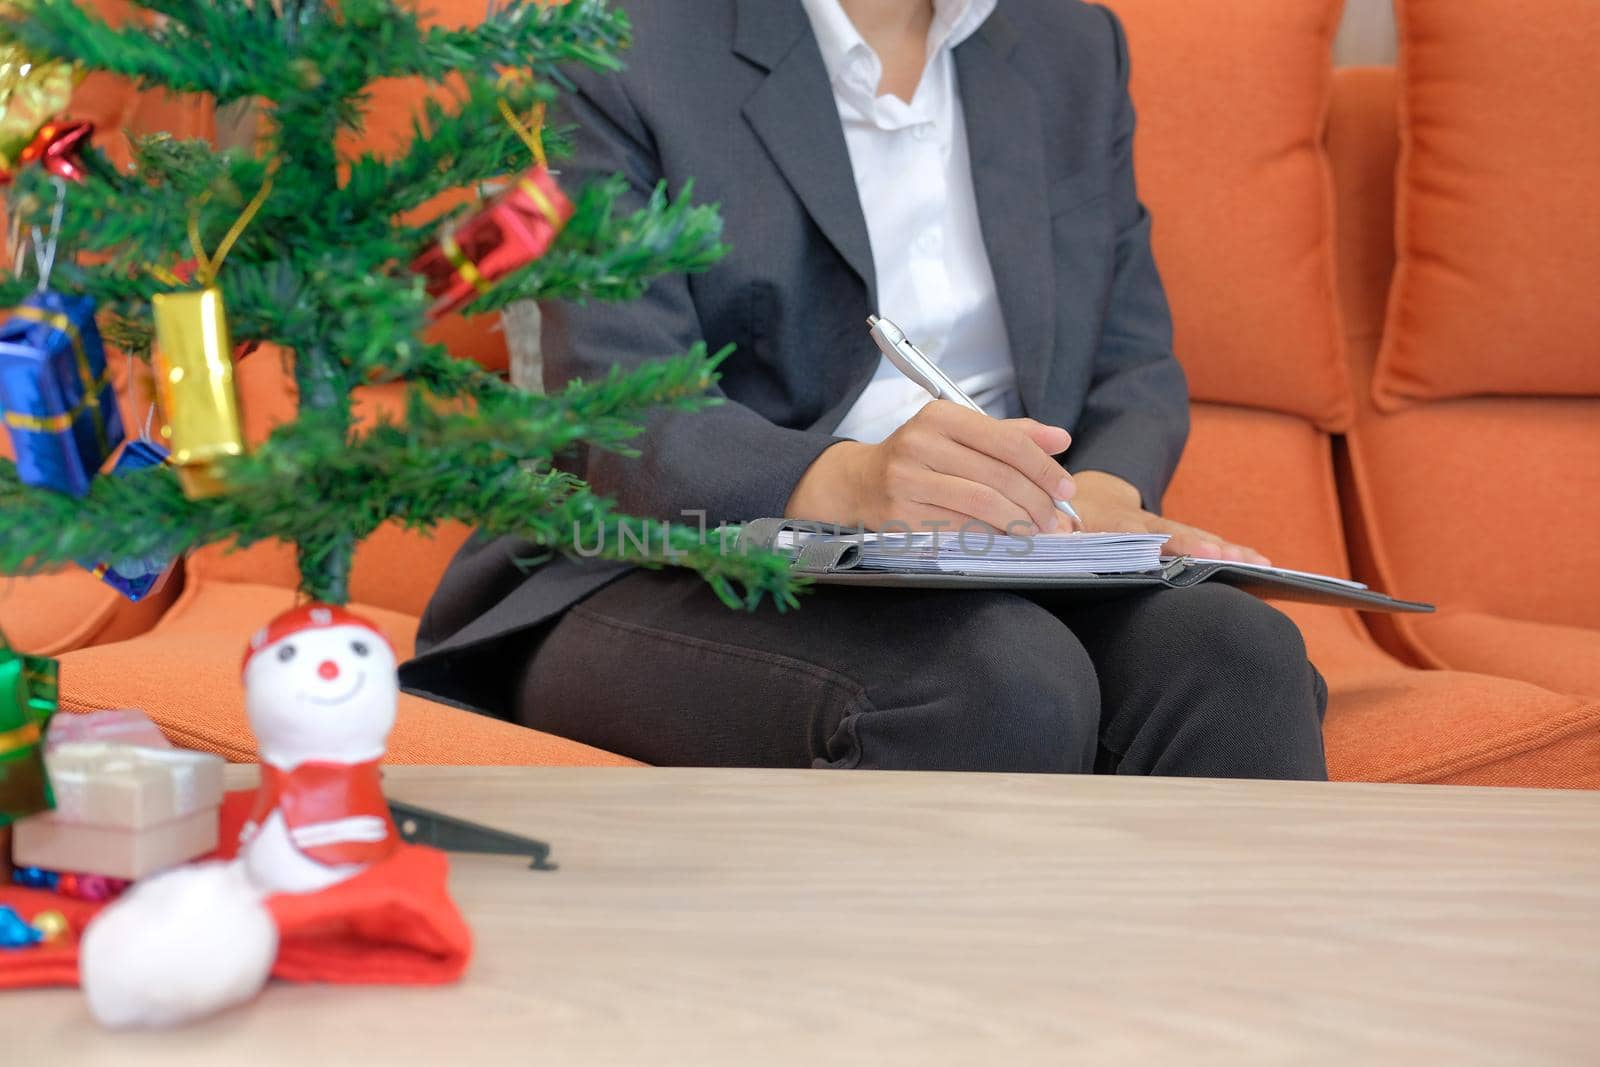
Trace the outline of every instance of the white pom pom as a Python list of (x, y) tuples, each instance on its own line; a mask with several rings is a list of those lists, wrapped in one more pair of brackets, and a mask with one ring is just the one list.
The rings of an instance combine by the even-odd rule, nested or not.
[(86, 928), (80, 947), (80, 979), (94, 1018), (109, 1027), (161, 1027), (189, 1021), (248, 1000), (264, 985), (277, 952), (277, 929), (260, 896), (237, 862), (212, 862), (177, 868), (143, 881), (100, 913)]

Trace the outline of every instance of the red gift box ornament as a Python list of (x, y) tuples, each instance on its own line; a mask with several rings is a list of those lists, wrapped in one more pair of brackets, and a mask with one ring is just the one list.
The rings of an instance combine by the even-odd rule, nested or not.
[(33, 140), (21, 153), (20, 162), (24, 164), (38, 160), (48, 173), (75, 182), (82, 182), (87, 174), (80, 154), (93, 134), (93, 124), (86, 121), (72, 122), (51, 122), (42, 127)]
[(435, 298), (427, 313), (434, 320), (491, 291), (495, 282), (544, 255), (575, 210), (547, 169), (541, 136), (545, 105), (536, 105), (531, 125), (523, 125), (503, 99), (499, 107), (508, 124), (529, 148), (536, 165), (474, 216), (446, 230), (436, 243), (412, 262), (412, 270), (424, 277), (426, 293)]
[(430, 318), (440, 318), (492, 289), (494, 282), (544, 255), (573, 213), (573, 206), (544, 167), (536, 167), (518, 178), (513, 186), (477, 213), (443, 233), (435, 245), (414, 260), (411, 269), (424, 276), (426, 292), (435, 299), (429, 310)]

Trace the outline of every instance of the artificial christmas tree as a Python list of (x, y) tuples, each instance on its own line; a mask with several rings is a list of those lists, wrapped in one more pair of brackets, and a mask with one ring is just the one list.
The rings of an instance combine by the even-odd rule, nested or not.
[[(538, 166), (512, 116), (528, 116), (553, 95), (565, 62), (612, 68), (628, 36), (626, 17), (598, 0), (545, 5), (516, 0), (499, 3), (477, 27), (421, 29), (414, 8), (391, 0), (143, 0), (160, 18), (112, 26), (73, 0), (12, 3), (0, 21), (0, 40), (40, 62), (67, 61), (182, 93), (209, 93), (219, 106), (253, 100), (266, 118), (257, 153), (220, 152), (203, 143), (155, 137), (134, 144), (135, 170), (119, 174), (93, 147), (81, 147), (86, 180), (69, 184), (60, 232), (48, 234), (56, 175), (20, 164), (10, 190), (11, 208), (60, 247), (49, 288), (96, 301), (108, 342), (139, 358), (149, 357), (160, 326), (166, 440), (200, 436), (214, 447), (199, 461), (206, 494), (185, 495), (176, 463), (94, 480), (84, 499), (24, 486), (10, 463), (0, 463), (0, 572), (28, 574), (65, 561), (171, 556), (206, 543), (276, 539), (298, 545), (303, 593), (312, 600), (345, 603), (353, 547), (387, 520), (419, 528), (454, 519), (493, 533), (514, 533), (558, 550), (601, 543), (606, 556), (696, 568), (734, 607), (792, 595), (785, 567), (774, 557), (724, 555), (716, 538), (626, 519), (551, 462), (571, 447), (624, 448), (649, 409), (706, 405), (718, 360), (700, 347), (638, 372), (535, 397), (419, 338), (434, 302), (411, 263), (487, 215), (522, 186), (560, 181)], [(636, 213), (616, 211), (625, 183), (620, 179), (562, 192), (572, 213), (538, 256), (475, 287), (468, 313), (487, 313), (528, 298), (629, 300), (659, 274), (704, 269), (722, 253), (716, 211), (662, 190)], [(193, 376), (217, 383), (235, 344), (268, 341), (292, 353), (300, 414), (252, 452), (226, 447), (226, 390), (198, 403), (189, 394)], [(391, 158), (339, 158), (336, 136), (359, 125), (363, 93), (377, 80), (397, 76), (447, 83), (453, 103), (428, 103), (408, 149)], [(413, 386), (406, 418), (358, 430), (351, 417), (351, 392), (363, 384), (396, 379)], [(506, 186), (502, 199), (415, 217), (440, 192), (496, 182)], [(29, 270), (0, 289), (3, 306), (20, 305), (40, 280)], [(542, 139), (558, 164), (562, 141), (548, 130)]]
[[(566, 63), (613, 69), (629, 34), (626, 18), (599, 0), (544, 4), (499, 0), (477, 27), (422, 27), (413, 6), (388, 0), (137, 0), (145, 15), (114, 26), (75, 0), (20, 0), (0, 6), (0, 147), (11, 215), (35, 246), (32, 260), (12, 249), (19, 276), (0, 285), (0, 307), (78, 309), (17, 320), (15, 358), (4, 363), (7, 426), (54, 464), (47, 479), (0, 461), (0, 573), (35, 573), (72, 560), (143, 578), (199, 545), (277, 540), (295, 545), (307, 613), (347, 603), (353, 549), (386, 522), (421, 528), (455, 521), (559, 550), (698, 570), (731, 608), (794, 602), (787, 562), (774, 555), (727, 553), (718, 535), (620, 515), (555, 461), (576, 447), (624, 450), (648, 411), (708, 405), (718, 359), (699, 346), (641, 370), (534, 396), (420, 338), (431, 319), (451, 309), (484, 314), (527, 299), (635, 299), (656, 276), (707, 268), (722, 252), (717, 213), (661, 188), (635, 211), (620, 210), (628, 185), (622, 177), (575, 189), (560, 185), (561, 137), (538, 126)], [(167, 985), (136, 947), (162, 926), (156, 911), (191, 908), (201, 890), (249, 895), (306, 887), (313, 930), (330, 928), (319, 908), (411, 909), (420, 944), (451, 946), (446, 966), (414, 968), (417, 982), (459, 974), (467, 941), (443, 894), (443, 869), (407, 845), (355, 876), (296, 840), (297, 767), (330, 762), (326, 755), (275, 761), (246, 852), (282, 845), (272, 860), (169, 875), (134, 892), (93, 955), (103, 1018), (124, 1023), (172, 1021), (247, 996), (272, 962), (264, 926), (246, 976), (191, 1004), (126, 1002)], [(106, 70), (152, 88), (210, 96), (219, 108), (255, 108), (261, 129), (247, 152), (161, 136), (136, 141), (131, 168), (118, 171), (56, 108), (74, 70)], [(153, 436), (116, 451), (100, 366), (85, 363), (83, 341), (96, 321), (107, 345), (153, 364), (160, 403)], [(445, 98), (423, 107), (410, 144), (394, 156), (340, 156), (338, 136), (358, 128), (368, 87), (390, 77), (436, 82)], [(233, 368), (266, 341), (292, 359), (299, 414), (252, 447), (245, 439)], [(397, 380), (410, 387), (404, 415), (358, 426), (351, 399), (358, 386)], [(392, 656), (377, 689), (376, 719), (393, 722)], [(475, 187), (482, 201), (433, 210), (437, 196)], [(239, 899), (240, 912), (260, 919), (260, 901)], [(57, 980), (70, 959), (40, 967)], [(302, 864), (288, 883), (269, 873)], [(330, 654), (315, 669), (341, 669)]]

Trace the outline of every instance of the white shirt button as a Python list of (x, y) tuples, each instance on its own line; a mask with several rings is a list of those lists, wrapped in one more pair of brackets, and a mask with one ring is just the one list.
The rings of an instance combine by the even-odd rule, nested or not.
[(912, 129), (912, 134), (915, 139), (919, 141), (925, 141), (934, 135), (934, 125), (930, 122), (916, 124)]
[(937, 253), (943, 244), (940, 234), (936, 231), (928, 231), (919, 236), (915, 243), (916, 251), (923, 254), (930, 255)]

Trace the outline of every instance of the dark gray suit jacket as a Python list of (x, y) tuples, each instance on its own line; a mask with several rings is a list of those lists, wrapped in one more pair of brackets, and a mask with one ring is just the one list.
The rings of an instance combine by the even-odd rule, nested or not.
[[(693, 177), (698, 201), (720, 203), (731, 254), (703, 275), (662, 278), (637, 302), (624, 305), (548, 305), (542, 339), (550, 387), (687, 350), (696, 340), (737, 345), (720, 382), (729, 403), (702, 413), (663, 413), (649, 423), (635, 460), (597, 452), (579, 458), (578, 471), (630, 513), (668, 518), (698, 508), (714, 523), (782, 514), (794, 485), (817, 456), (837, 440), (830, 434), (870, 379), (880, 357), (864, 326), (875, 305), (872, 253), (828, 76), (800, 0), (643, 0), (628, 6), (636, 36), (620, 77), (572, 71), (577, 90), (551, 117), (552, 124), (578, 123), (575, 158), (563, 164), (564, 185), (622, 172), (640, 200), (663, 178), (674, 191)], [(980, 217), (1027, 414), (1073, 432), (1068, 469), (1109, 471), (1138, 486), (1148, 507), (1157, 508), (1187, 435), (1187, 386), (1171, 351), (1170, 315), (1150, 248), (1150, 220), (1137, 198), (1132, 162), (1134, 124), (1125, 37), (1110, 11), (1075, 0), (1000, 0), (997, 11), (954, 52)], [(503, 711), (511, 642), (625, 571), (616, 565), (558, 558), (529, 572), (517, 562), (539, 554), (524, 541), (475, 539), (455, 558), (421, 623), (417, 658), (401, 668), (406, 688), (471, 706)]]

